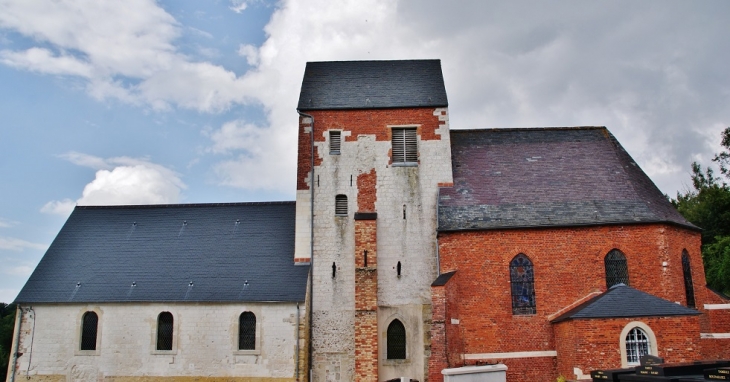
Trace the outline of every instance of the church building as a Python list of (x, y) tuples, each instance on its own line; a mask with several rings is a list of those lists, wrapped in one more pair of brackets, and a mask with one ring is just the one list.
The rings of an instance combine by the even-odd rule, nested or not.
[(73, 381), (444, 381), (444, 374), (478, 373), (497, 363), (510, 382), (590, 379), (590, 370), (636, 366), (641, 355), (652, 354), (671, 362), (730, 358), (730, 299), (707, 288), (700, 249), (700, 228), (683, 219), (606, 127), (474, 129), (450, 125), (447, 95), (439, 60), (309, 62), (306, 66), (299, 101), (296, 201), (288, 202), (76, 207), (16, 300), (19, 306), (8, 380)]

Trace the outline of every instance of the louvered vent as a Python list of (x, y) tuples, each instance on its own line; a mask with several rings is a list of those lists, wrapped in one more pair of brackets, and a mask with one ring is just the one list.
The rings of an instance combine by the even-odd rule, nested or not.
[(392, 131), (392, 163), (417, 163), (418, 158), (417, 149), (417, 134), (415, 128), (394, 128)]
[(341, 131), (331, 131), (329, 132), (330, 144), (330, 154), (340, 154), (341, 142)]
[(339, 194), (341, 195), (336, 195), (335, 204), (335, 214), (341, 216), (345, 216), (348, 214), (347, 195), (343, 195)]

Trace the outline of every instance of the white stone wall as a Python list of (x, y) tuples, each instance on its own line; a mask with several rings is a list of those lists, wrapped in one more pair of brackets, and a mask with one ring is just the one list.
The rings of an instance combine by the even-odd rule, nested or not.
[[(297, 308), (295, 303), (194, 304), (127, 303), (123, 304), (82, 304), (32, 305), (32, 311), (24, 311), (19, 352), (17, 380), (25, 380), (26, 372), (31, 376), (60, 375), (75, 381), (95, 381), (105, 377), (138, 376), (264, 377), (295, 378)], [(257, 335), (256, 350), (238, 351), (238, 316), (245, 311), (254, 312), (257, 320)], [(95, 311), (99, 317), (97, 351), (80, 351), (81, 317), (87, 311)], [(156, 351), (157, 316), (164, 311), (172, 313), (174, 318), (173, 351)], [(300, 320), (304, 320), (304, 306), (300, 310)]]
[[(354, 214), (357, 210), (357, 176), (375, 169), (377, 173), (376, 189), (379, 327), (380, 337), (384, 338), (388, 322), (382, 321), (394, 314), (407, 318), (403, 321), (409, 337), (414, 339), (413, 346), (409, 345), (408, 361), (404, 362), (386, 362), (383, 341), (379, 344), (381, 355), (379, 365), (380, 375), (406, 376), (423, 380), (427, 364), (423, 336), (430, 329), (422, 327), (431, 317), (424, 317), (424, 305), (430, 305), (430, 284), (437, 277), (436, 260), (436, 210), (438, 183), (452, 182), (450, 144), (448, 129), (448, 114), (440, 115), (446, 108), (433, 110), (443, 124), (437, 131), (441, 140), (418, 140), (419, 164), (413, 168), (389, 165), (391, 141), (376, 141), (374, 135), (358, 135), (356, 142), (348, 142), (345, 137), (352, 133), (343, 125), (341, 155), (329, 155), (329, 133), (322, 132), (326, 141), (316, 143), (318, 153), (324, 153), (321, 165), (316, 167), (314, 181), (315, 196), (313, 280), (313, 354), (314, 381), (351, 381), (354, 374), (354, 321), (355, 311)], [(338, 193), (348, 195), (348, 217), (334, 216), (335, 197)], [(398, 278), (395, 267), (400, 260), (403, 272)], [(336, 276), (332, 277), (332, 263), (337, 265)], [(402, 218), (404, 205), (406, 210), (406, 219)]]

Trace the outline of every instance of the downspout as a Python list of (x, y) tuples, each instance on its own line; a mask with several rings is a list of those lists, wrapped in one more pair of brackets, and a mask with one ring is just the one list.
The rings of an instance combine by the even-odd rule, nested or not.
[(312, 382), (312, 345), (313, 331), (312, 327), (313, 317), (313, 281), (314, 259), (313, 253), (314, 247), (314, 199), (315, 195), (314, 190), (315, 189), (314, 182), (315, 163), (314, 158), (315, 151), (314, 134), (315, 120), (313, 116), (297, 110), (299, 115), (311, 119), (310, 130), (310, 189), (311, 193), (310, 200), (310, 278), (309, 276), (310, 299), (308, 308), (309, 322), (308, 360), (309, 374), (309, 381)]
[(23, 315), (23, 311), (21, 306), (17, 304), (16, 309), (15, 326), (14, 330), (15, 336), (15, 341), (12, 347), (11, 351), (12, 357), (12, 361), (10, 364), (9, 377), (8, 382), (15, 382), (16, 366), (20, 342), (20, 336), (21, 324)]
[(299, 340), (300, 332), (299, 328), (300, 322), (300, 307), (298, 301), (296, 307), (297, 308), (296, 315), (296, 329), (297, 327), (296, 334), (296, 356), (297, 354), (296, 362), (295, 371), (296, 369), (295, 381), (299, 382), (300, 355), (300, 348), (299, 344), (300, 338)]
[(439, 224), (439, 214), (440, 192), (440, 187), (437, 187), (437, 192), (436, 209), (435, 207), (436, 213), (436, 257), (437, 273), (437, 277), (441, 275), (440, 267), (440, 263), (439, 240), (439, 232), (438, 228)]

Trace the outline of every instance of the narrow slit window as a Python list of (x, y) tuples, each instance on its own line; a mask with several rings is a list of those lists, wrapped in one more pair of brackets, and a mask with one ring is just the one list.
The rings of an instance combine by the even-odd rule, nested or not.
[(533, 265), (529, 258), (523, 254), (518, 254), (510, 263), (510, 279), (511, 285), (512, 307), (514, 315), (523, 315), (536, 314), (536, 308), (534, 284), (534, 272)]
[(406, 163), (413, 164), (417, 163), (418, 159), (417, 142), (417, 133), (416, 128), (394, 128), (392, 131), (392, 163), (397, 164), (399, 163), (404, 164)]
[(329, 132), (330, 144), (330, 154), (333, 155), (338, 155), (340, 154), (341, 144), (341, 131), (331, 131)]
[(173, 342), (173, 315), (169, 312), (161, 312), (158, 317), (156, 350), (172, 350)]
[(406, 331), (404, 325), (397, 319), (390, 323), (387, 329), (387, 359), (406, 359)]
[(695, 301), (694, 296), (693, 283), (691, 271), (691, 266), (688, 252), (685, 250), (683, 250), (682, 257), (682, 263), (683, 273), (685, 288), (686, 299), (686, 303), (688, 307), (695, 308)]
[(401, 265), (401, 264), (400, 260), (397, 264), (396, 268), (397, 272), (397, 276), (400, 277), (401, 275), (402, 266)]
[(82, 332), (81, 339), (80, 350), (96, 350), (97, 335), (98, 323), (98, 315), (92, 311), (88, 311), (83, 315), (82, 322)]
[(256, 316), (251, 312), (243, 312), (239, 317), (239, 350), (255, 350), (256, 330)]
[(368, 265), (368, 252), (366, 249), (364, 252), (364, 267), (367, 267)]
[(336, 273), (337, 267), (336, 269), (336, 264), (334, 261), (332, 264), (332, 277), (333, 279), (336, 277)]
[(626, 257), (622, 252), (617, 249), (612, 249), (605, 257), (604, 261), (605, 265), (606, 281), (607, 288), (610, 288), (615, 285), (623, 283), (628, 286), (629, 284), (629, 276)]
[(348, 205), (347, 196), (345, 195), (340, 194), (335, 196), (335, 215), (338, 216), (347, 216), (348, 212)]

